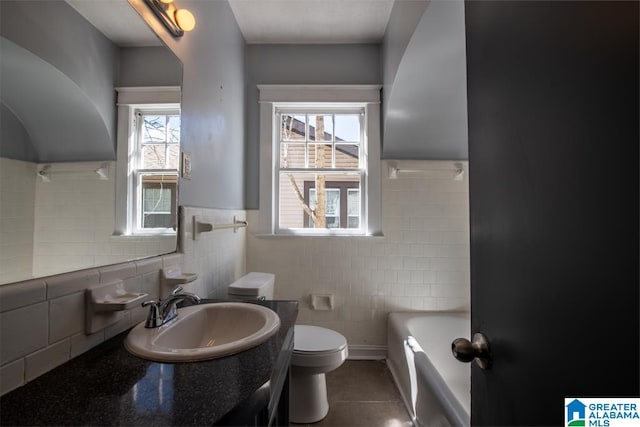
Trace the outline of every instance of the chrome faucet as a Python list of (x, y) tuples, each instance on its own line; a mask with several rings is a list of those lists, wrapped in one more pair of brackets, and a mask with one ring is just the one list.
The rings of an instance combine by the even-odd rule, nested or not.
[(164, 300), (150, 300), (142, 303), (143, 307), (149, 306), (150, 308), (145, 325), (146, 328), (156, 328), (168, 322), (177, 316), (177, 304), (186, 299), (196, 304), (200, 302), (200, 297), (193, 293), (187, 292), (183, 292), (183, 288), (180, 286), (173, 290), (170, 296)]

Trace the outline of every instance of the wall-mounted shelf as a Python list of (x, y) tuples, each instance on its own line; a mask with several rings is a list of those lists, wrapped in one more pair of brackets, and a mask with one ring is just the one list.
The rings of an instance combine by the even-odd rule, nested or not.
[(90, 334), (106, 327), (116, 322), (122, 317), (120, 313), (138, 306), (149, 296), (145, 293), (141, 293), (129, 292), (125, 290), (122, 280), (116, 281), (91, 287), (86, 290), (86, 332)]
[(170, 268), (161, 269), (160, 273), (161, 275), (161, 283), (168, 286), (174, 287), (180, 285), (189, 283), (195, 281), (198, 277), (197, 273), (183, 273), (180, 267), (174, 267)]
[(94, 307), (96, 312), (106, 312), (127, 310), (135, 307), (142, 303), (148, 294), (144, 293), (125, 293), (121, 295), (112, 295), (107, 298), (109, 299), (94, 301)]

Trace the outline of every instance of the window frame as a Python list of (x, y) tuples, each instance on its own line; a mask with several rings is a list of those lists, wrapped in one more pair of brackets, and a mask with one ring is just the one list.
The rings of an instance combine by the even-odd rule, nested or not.
[[(259, 233), (263, 235), (294, 235), (317, 236), (346, 235), (351, 236), (381, 236), (380, 192), (380, 85), (257, 85), (260, 92), (260, 206)], [(300, 113), (305, 111), (334, 113), (362, 111), (363, 117), (361, 124), (362, 144), (359, 155), (361, 164), (360, 197), (361, 204), (360, 229), (315, 229), (311, 228), (295, 229), (280, 229), (279, 224), (279, 191), (278, 186), (280, 171), (280, 149), (278, 133), (279, 127), (277, 111), (292, 111)], [(327, 169), (327, 176), (335, 172), (341, 172), (343, 169)], [(358, 173), (356, 169), (349, 169), (348, 173)]]
[[(133, 112), (134, 116), (135, 137), (133, 155), (129, 157), (129, 163), (130, 175), (128, 204), (130, 207), (131, 216), (129, 220), (128, 228), (133, 235), (165, 234), (172, 234), (177, 232), (177, 199), (178, 183), (180, 172), (180, 161), (181, 141), (177, 141), (178, 151), (178, 168), (174, 169), (145, 169), (140, 167), (142, 164), (143, 149), (142, 135), (143, 127), (141, 121), (143, 116), (148, 115), (161, 115), (165, 116), (176, 115), (180, 115), (180, 108), (167, 108), (167, 106), (152, 105), (135, 108)], [(175, 188), (172, 192), (172, 204), (171, 213), (175, 219), (174, 227), (152, 227), (144, 228), (142, 219), (143, 209), (142, 191), (143, 189), (142, 177), (151, 175), (172, 175), (176, 177), (176, 184)], [(169, 143), (165, 140), (164, 144), (168, 147)]]
[[(136, 226), (136, 212), (141, 209), (137, 205), (133, 182), (137, 177), (130, 161), (136, 154), (137, 134), (136, 122), (136, 110), (153, 111), (175, 111), (181, 114), (181, 86), (157, 86), (153, 87), (116, 87), (117, 95), (117, 152), (115, 190), (116, 198), (116, 206), (114, 230), (113, 236), (177, 236), (177, 231), (171, 228), (151, 228), (138, 230)], [(178, 169), (176, 199), (177, 201), (180, 182), (180, 169)], [(180, 147), (180, 157), (182, 152)]]
[[(330, 179), (333, 174), (351, 174), (359, 176), (359, 188), (363, 194), (366, 194), (367, 154), (365, 129), (367, 118), (364, 106), (347, 104), (343, 105), (336, 104), (332, 105), (320, 104), (316, 106), (302, 105), (287, 103), (276, 103), (274, 113), (274, 121), (280, 126), (282, 114), (304, 114), (308, 117), (321, 115), (332, 116), (335, 125), (335, 115), (359, 115), (360, 137), (357, 145), (359, 149), (357, 168), (335, 168), (335, 135), (332, 131), (332, 141), (324, 141), (332, 144), (332, 166), (324, 169), (308, 167), (308, 145), (307, 138), (305, 138), (305, 168), (284, 168), (280, 166), (281, 143), (285, 142), (279, 137), (280, 133), (276, 129), (273, 143), (276, 154), (273, 160), (277, 176), (273, 181), (274, 209), (274, 234), (324, 234), (328, 233), (339, 235), (364, 235), (364, 225), (366, 224), (367, 208), (362, 198), (360, 209), (360, 226), (356, 228), (335, 228), (317, 229), (305, 226), (305, 221), (301, 229), (280, 227), (280, 175), (284, 172), (294, 173), (324, 174), (326, 179)], [(304, 196), (308, 203), (308, 194), (305, 183), (305, 191)], [(356, 145), (350, 141), (346, 141), (344, 145)], [(307, 122), (305, 134), (309, 132), (309, 126)]]

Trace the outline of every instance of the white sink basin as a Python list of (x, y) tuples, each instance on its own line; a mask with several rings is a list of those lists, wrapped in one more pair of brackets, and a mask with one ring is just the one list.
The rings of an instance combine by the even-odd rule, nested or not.
[(131, 353), (142, 358), (162, 362), (180, 362), (206, 360), (238, 353), (261, 344), (277, 332), (280, 326), (280, 319), (275, 312), (266, 307), (248, 303), (212, 303), (187, 307), (179, 309), (177, 318), (158, 328), (146, 328), (143, 322), (134, 327), (125, 340), (125, 347)]

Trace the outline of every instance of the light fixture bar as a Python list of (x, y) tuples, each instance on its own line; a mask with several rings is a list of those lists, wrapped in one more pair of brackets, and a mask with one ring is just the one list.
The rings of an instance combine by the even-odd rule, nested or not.
[(176, 37), (181, 37), (184, 35), (184, 31), (178, 24), (175, 20), (175, 6), (171, 2), (167, 3), (163, 3), (158, 0), (145, 0), (145, 2), (154, 13), (161, 21), (170, 32)]

